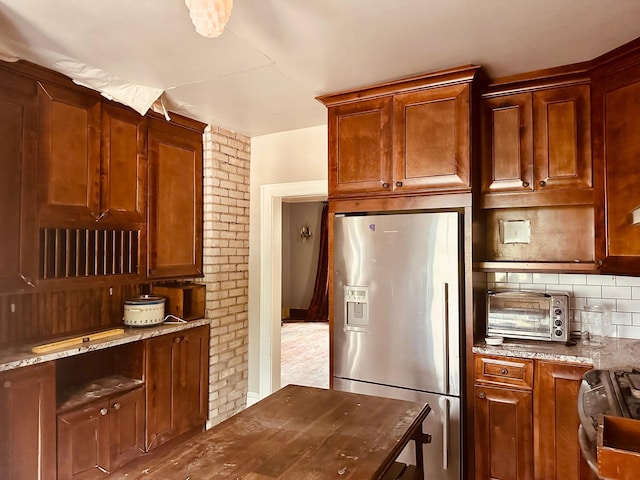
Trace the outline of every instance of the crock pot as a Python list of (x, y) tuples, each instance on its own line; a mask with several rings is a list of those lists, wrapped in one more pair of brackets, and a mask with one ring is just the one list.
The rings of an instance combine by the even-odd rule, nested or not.
[(125, 325), (132, 326), (151, 326), (163, 323), (165, 314), (165, 297), (153, 295), (141, 295), (131, 299), (124, 300), (124, 316), (123, 320)]

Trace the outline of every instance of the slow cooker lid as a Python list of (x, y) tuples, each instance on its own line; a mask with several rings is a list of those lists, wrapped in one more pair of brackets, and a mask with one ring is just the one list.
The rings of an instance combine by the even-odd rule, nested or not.
[(154, 295), (140, 295), (140, 296), (129, 299), (124, 300), (125, 305), (147, 305), (160, 304), (165, 302), (165, 297)]

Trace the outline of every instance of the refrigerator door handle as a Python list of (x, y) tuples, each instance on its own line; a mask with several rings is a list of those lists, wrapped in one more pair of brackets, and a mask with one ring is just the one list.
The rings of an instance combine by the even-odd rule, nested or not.
[(443, 344), (444, 362), (443, 381), (442, 392), (445, 394), (449, 394), (449, 363), (450, 359), (449, 344), (449, 284), (444, 282), (443, 287)]
[(447, 470), (449, 462), (449, 449), (450, 427), (450, 400), (447, 398), (444, 399), (443, 418), (443, 434), (442, 441), (443, 447), (442, 456), (442, 466), (443, 470)]

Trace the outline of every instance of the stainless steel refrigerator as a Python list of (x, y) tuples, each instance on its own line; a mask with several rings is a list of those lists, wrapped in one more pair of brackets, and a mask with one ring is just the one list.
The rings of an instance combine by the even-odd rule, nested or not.
[[(461, 213), (448, 211), (415, 213), (336, 215), (334, 222), (334, 348), (333, 359), (334, 389), (426, 402), (433, 408), (423, 426), (423, 431), (432, 435), (432, 442), (423, 446), (425, 462), (425, 479), (459, 479), (461, 459), (460, 384), (460, 332), (461, 238)], [(406, 463), (415, 463), (415, 453), (412, 441), (400, 458)]]

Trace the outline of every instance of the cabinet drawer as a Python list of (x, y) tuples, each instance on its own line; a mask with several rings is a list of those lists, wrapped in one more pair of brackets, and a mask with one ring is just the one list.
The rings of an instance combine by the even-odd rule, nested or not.
[(495, 385), (501, 385), (531, 389), (533, 386), (533, 373), (534, 361), (532, 360), (513, 358), (480, 356), (475, 355), (475, 382)]

